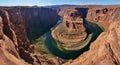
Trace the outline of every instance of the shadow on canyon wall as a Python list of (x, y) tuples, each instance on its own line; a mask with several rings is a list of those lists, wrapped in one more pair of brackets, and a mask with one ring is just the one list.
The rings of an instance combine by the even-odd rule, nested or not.
[[(31, 41), (34, 40), (39, 37), (46, 32), (50, 30), (49, 29), (55, 25), (59, 19), (60, 18), (57, 11), (49, 8), (37, 7), (0, 7), (0, 53), (1, 51), (0, 58), (0, 63), (3, 65), (27, 65), (31, 64), (35, 65), (34, 62), (41, 64), (48, 63), (48, 61), (44, 62), (41, 62), (41, 59), (46, 59), (45, 57), (38, 57), (37, 55), (34, 55), (34, 47), (30, 46), (31, 44), (30, 40)], [(108, 6), (104, 6), (98, 7), (94, 6), (93, 8), (91, 7), (88, 12), (88, 8), (80, 8), (82, 7), (75, 8), (80, 12), (80, 16), (85, 19), (86, 18), (90, 21), (98, 22), (100, 24), (105, 28), (106, 32), (101, 35), (90, 47), (90, 50), (84, 54), (79, 57), (79, 58), (72, 62), (75, 65), (81, 64), (82, 65), (89, 65), (87, 64), (94, 65), (99, 64), (101, 65), (105, 63), (107, 65), (112, 65), (116, 64), (114, 62), (119, 65), (120, 60), (119, 57), (120, 53), (118, 52), (120, 48), (119, 42), (120, 36), (119, 37), (120, 22), (119, 24), (120, 18), (120, 13), (119, 15), (120, 10), (120, 6), (111, 6), (113, 7)], [(70, 65), (71, 63), (71, 62), (67, 64), (65, 65)], [(100, 50), (102, 51), (97, 51)], [(78, 64), (75, 63), (77, 62)], [(107, 11), (106, 9), (107, 7)], [(37, 58), (41, 58), (39, 59)], [(23, 61), (24, 60), (26, 61)]]
[(80, 14), (81, 18), (86, 18), (87, 16), (87, 15), (89, 8), (76, 8), (74, 9), (78, 10), (79, 14)]
[[(8, 49), (8, 51), (6, 50), (5, 53), (6, 51), (9, 53), (7, 54), (12, 54), (18, 58), (22, 58), (23, 59), (27, 62), (31, 64), (34, 62), (34, 58), (31, 55), (31, 53), (34, 53), (34, 49), (30, 47), (31, 43), (30, 41), (34, 40), (38, 38), (56, 24), (60, 17), (59, 16), (56, 10), (51, 9), (47, 8), (40, 7), (34, 8), (36, 7), (0, 7), (0, 14), (1, 20), (0, 18), (1, 24), (1, 30), (0, 28), (1, 32), (0, 35), (2, 35), (1, 37), (1, 41), (4, 37), (4, 41), (5, 39), (9, 38), (11, 42), (9, 45), (9, 43), (5, 43), (7, 47), (5, 49)], [(0, 44), (4, 49), (4, 47), (4, 45), (2, 41)], [(6, 38), (5, 37), (6, 35), (8, 37)], [(11, 46), (12, 44), (14, 46)], [(9, 48), (10, 45), (11, 47)], [(14, 49), (9, 49), (12, 48)]]

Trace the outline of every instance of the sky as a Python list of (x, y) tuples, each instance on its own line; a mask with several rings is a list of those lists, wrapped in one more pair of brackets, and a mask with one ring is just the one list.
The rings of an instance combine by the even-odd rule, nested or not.
[(55, 5), (69, 4), (74, 5), (95, 5), (93, 4), (98, 5), (117, 5), (115, 4), (120, 5), (120, 0), (0, 0), (0, 6), (35, 6), (33, 5), (42, 6)]

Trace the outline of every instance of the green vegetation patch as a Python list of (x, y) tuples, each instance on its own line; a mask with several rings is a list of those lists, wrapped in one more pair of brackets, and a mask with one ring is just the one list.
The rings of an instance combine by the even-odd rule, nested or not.
[(44, 39), (43, 35), (41, 38), (36, 39), (36, 41), (34, 41), (35, 45), (34, 43), (35, 49), (35, 53), (38, 53), (39, 55), (39, 53), (45, 56), (49, 57), (53, 57), (53, 56), (48, 50), (45, 45)]

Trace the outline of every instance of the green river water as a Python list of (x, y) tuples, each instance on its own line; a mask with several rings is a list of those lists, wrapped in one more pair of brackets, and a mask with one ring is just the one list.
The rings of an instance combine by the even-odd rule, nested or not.
[[(51, 34), (51, 29), (49, 32), (45, 33), (44, 37), (45, 35), (45, 44), (48, 50), (54, 55), (64, 59), (74, 59), (84, 52), (88, 50), (89, 50), (90, 43), (96, 39), (100, 34), (102, 32), (103, 32), (102, 26), (101, 28), (98, 24), (90, 22), (86, 20), (85, 21), (85, 27), (87, 28), (87, 32), (90, 34), (92, 34), (91, 40), (89, 42), (86, 46), (79, 50), (74, 50), (76, 51), (72, 50), (74, 51), (61, 50), (57, 45), (57, 43), (55, 39), (54, 40)], [(60, 22), (63, 20), (59, 20), (58, 24), (62, 24)]]

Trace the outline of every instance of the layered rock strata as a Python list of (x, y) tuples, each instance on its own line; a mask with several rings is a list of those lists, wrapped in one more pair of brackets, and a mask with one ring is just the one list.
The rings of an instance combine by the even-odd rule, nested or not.
[(80, 41), (85, 39), (87, 35), (85, 26), (83, 24), (83, 19), (80, 17), (78, 12), (76, 11), (78, 10), (71, 11), (73, 10), (67, 10), (70, 12), (66, 13), (66, 16), (64, 16), (62, 21), (63, 23), (57, 26), (55, 30), (52, 31), (52, 34), (55, 39), (61, 41), (63, 43), (65, 43), (65, 45), (71, 46), (75, 44), (77, 43), (75, 42), (80, 42)]
[[(1, 56), (0, 61), (0, 63), (3, 65), (25, 65), (37, 63), (41, 64), (40, 63), (38, 59), (35, 59), (38, 57), (34, 55), (34, 48), (35, 47), (31, 46), (31, 41), (36, 39), (40, 37), (40, 36), (46, 32), (53, 26), (57, 23), (57, 21), (59, 18), (59, 16), (58, 16), (56, 11), (51, 9), (39, 7), (40, 8), (32, 7), (1, 7), (0, 10), (0, 58)], [(47, 64), (47, 61), (46, 62)]]
[(120, 42), (119, 44), (120, 36), (119, 34), (120, 30), (119, 32), (120, 28), (120, 24), (119, 26), (120, 22), (119, 20), (120, 15), (119, 12), (120, 14), (119, 8), (120, 10), (120, 7), (94, 7), (90, 9), (89, 8), (86, 19), (93, 22), (97, 22), (99, 24), (104, 27), (105, 31), (106, 32), (101, 33), (99, 37), (93, 42), (92, 42), (90, 46), (90, 50), (89, 50), (81, 55), (75, 60), (70, 62), (68, 62), (62, 65), (120, 65), (120, 52), (119, 54), (120, 46)]
[[(29, 7), (0, 7), (0, 64), (5, 65), (31, 65), (29, 64), (38, 65), (44, 65), (44, 64), (48, 65), (51, 63), (51, 65), (53, 65), (54, 63), (54, 62), (50, 62), (51, 60), (46, 59), (43, 55), (42, 57), (40, 56), (34, 55), (33, 46), (31, 46), (31, 41), (37, 38), (56, 24), (56, 22), (59, 18), (58, 13), (54, 10), (46, 8), (42, 8), (34, 7), (33, 8)], [(74, 37), (79, 39), (80, 41), (86, 37), (86, 32), (81, 39), (79, 36), (79, 34), (75, 35), (71, 34), (71, 37), (67, 36), (69, 32), (73, 32), (75, 33), (77, 32), (74, 32), (75, 29), (79, 31), (79, 28), (82, 28), (83, 31), (87, 30), (84, 28), (82, 18), (86, 18), (88, 20), (92, 22), (96, 22), (97, 23), (105, 29), (105, 33), (104, 31), (95, 41), (91, 43), (90, 48), (91, 49), (81, 55), (76, 59), (73, 61), (68, 62), (62, 65), (120, 65), (120, 52), (119, 54), (120, 46), (120, 30), (120, 22), (119, 24), (120, 16), (120, 7), (118, 6), (93, 6), (91, 7), (87, 6), (83, 7), (82, 12), (81, 9), (82, 7), (77, 6), (78, 11), (79, 9), (80, 13), (78, 17), (78, 13), (74, 13), (77, 11), (73, 9), (73, 8), (77, 8), (76, 7), (72, 7), (72, 9), (71, 10), (69, 6), (69, 9), (70, 11), (60, 12), (64, 14), (60, 15), (64, 18), (64, 22), (63, 26), (65, 26), (66, 27), (65, 32), (63, 32), (60, 36), (62, 39), (65, 38), (69, 41), (68, 38), (72, 37), (72, 41)], [(79, 23), (76, 21), (80, 21), (81, 27), (78, 27), (80, 26), (76, 24)], [(68, 42), (67, 44), (65, 40), (65, 45), (69, 45), (69, 43)], [(70, 18), (65, 15), (71, 15), (71, 17)], [(75, 44), (70, 44), (70, 46), (74, 45)], [(69, 14), (69, 13), (73, 13), (74, 14)], [(75, 17), (73, 16), (77, 16), (77, 18)], [(55, 64), (59, 64), (60, 63), (56, 63)], [(70, 31), (68, 32), (67, 30), (69, 30)]]
[[(102, 31), (100, 27), (96, 24), (95, 23), (91, 23), (86, 20), (85, 19), (84, 17), (86, 16), (82, 14), (84, 13), (85, 15), (84, 11), (83, 13), (80, 13), (84, 10), (86, 10), (86, 8), (81, 9), (77, 9), (77, 8), (75, 9), (67, 9), (66, 12), (62, 18), (62, 23), (55, 27), (57, 28), (53, 29), (52, 34), (53, 38), (57, 40), (58, 42), (58, 46), (61, 47), (66, 50), (73, 51), (77, 51), (85, 47), (86, 46), (92, 41), (95, 40), (95, 36), (96, 38)], [(93, 36), (94, 38), (93, 40), (92, 40)]]
[(120, 63), (120, 52), (119, 54), (120, 46), (120, 40), (119, 42), (120, 38), (120, 34), (119, 36), (120, 32), (119, 30), (120, 28), (120, 22), (113, 22), (108, 29), (108, 31), (104, 32), (92, 43), (91, 42), (90, 49), (90, 50), (86, 52), (81, 55), (75, 60), (73, 62), (69, 62), (65, 64), (62, 65), (119, 65)]

